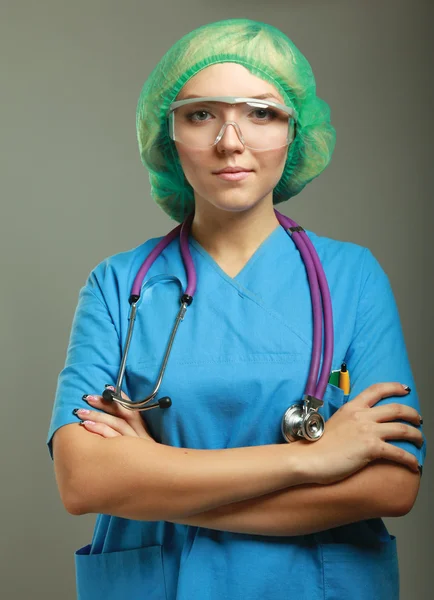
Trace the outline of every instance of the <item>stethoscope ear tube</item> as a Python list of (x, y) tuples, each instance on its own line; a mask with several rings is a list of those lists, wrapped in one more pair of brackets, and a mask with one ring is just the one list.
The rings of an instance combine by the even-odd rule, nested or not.
[(154, 399), (159, 391), (173, 343), (180, 323), (183, 319), (188, 306), (192, 303), (193, 297), (187, 294), (181, 295), (181, 304), (169, 339), (156, 384), (151, 394), (141, 401), (135, 402), (122, 398), (121, 389), (126, 367), (126, 363), (133, 333), (137, 311), (138, 303), (144, 293), (149, 289), (158, 283), (165, 282), (175, 282), (183, 293), (182, 282), (175, 276), (163, 274), (154, 276), (147, 280), (140, 290), (142, 294), (131, 294), (129, 299), (130, 305), (129, 324), (120, 367), (115, 390), (105, 389), (102, 394), (103, 399), (110, 402), (115, 402), (127, 409), (143, 411), (158, 408), (164, 409), (170, 407), (172, 403), (170, 398), (167, 396), (158, 400), (157, 403), (149, 404)]
[[(281, 425), (282, 435), (287, 442), (303, 439), (310, 441), (317, 441), (323, 435), (325, 426), (324, 419), (317, 411), (323, 404), (323, 398), (331, 367), (334, 343), (333, 334), (333, 323), (331, 299), (326, 277), (317, 253), (311, 241), (302, 227), (289, 218), (274, 210), (279, 222), (291, 236), (302, 257), (307, 273), (312, 302), (313, 316), (313, 349), (308, 379), (302, 404), (298, 402), (289, 407), (282, 418)], [(322, 340), (322, 305), (324, 309), (324, 357), (321, 374), (317, 384), (317, 380), (321, 358)]]
[[(102, 395), (105, 400), (118, 403), (128, 409), (141, 411), (156, 408), (168, 408), (172, 403), (169, 397), (162, 398), (153, 404), (149, 404), (156, 396), (160, 387), (178, 327), (193, 299), (197, 284), (196, 273), (190, 251), (188, 238), (194, 216), (194, 212), (179, 225), (160, 240), (144, 261), (135, 277), (129, 299), (130, 307), (129, 325), (115, 391), (105, 389)], [(133, 402), (122, 398), (121, 388), (138, 304), (140, 300), (143, 281), (151, 266), (161, 253), (178, 235), (182, 257), (187, 276), (187, 286), (184, 292), (180, 281), (176, 276), (158, 275), (150, 278), (143, 286), (143, 291), (162, 280), (177, 280), (181, 289), (181, 304), (166, 350), (155, 387), (151, 394), (141, 401)], [(302, 403), (298, 402), (289, 407), (282, 418), (281, 425), (282, 435), (287, 442), (303, 439), (316, 442), (323, 434), (325, 423), (318, 410), (323, 404), (323, 399), (330, 371), (333, 354), (333, 322), (331, 300), (326, 277), (317, 253), (305, 230), (294, 221), (275, 210), (277, 220), (290, 235), (299, 251), (306, 269), (312, 302), (313, 318), (313, 350), (307, 383)], [(318, 381), (318, 374), (321, 361), (322, 339), (322, 306), (324, 310), (324, 356), (321, 374)]]

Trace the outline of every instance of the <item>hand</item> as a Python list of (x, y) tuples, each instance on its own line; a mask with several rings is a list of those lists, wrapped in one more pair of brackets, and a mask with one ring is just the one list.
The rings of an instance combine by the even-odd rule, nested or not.
[[(154, 439), (150, 435), (140, 411), (135, 411), (124, 408), (116, 402), (105, 401), (101, 395), (88, 395), (85, 401), (93, 407), (100, 410), (91, 410), (87, 414), (80, 410), (77, 411), (77, 416), (82, 420), (82, 424), (89, 432), (97, 434), (105, 438), (109, 438), (121, 436), (139, 437), (146, 440), (156, 443)], [(124, 392), (120, 392), (123, 399), (130, 400)], [(112, 385), (107, 388), (114, 390)]]
[[(394, 382), (372, 384), (352, 400), (340, 407), (326, 423), (323, 436), (315, 442), (300, 440), (304, 446), (301, 457), (305, 463), (311, 483), (329, 484), (339, 481), (351, 475), (376, 459), (385, 459), (400, 463), (418, 473), (418, 461), (412, 454), (385, 441), (386, 440), (404, 440), (416, 443), (420, 448), (423, 443), (422, 432), (417, 428), (420, 424), (420, 414), (413, 408), (400, 403), (394, 403), (372, 408), (379, 400), (391, 396), (407, 394), (402, 384)], [(408, 421), (416, 426), (393, 422), (396, 420)]]

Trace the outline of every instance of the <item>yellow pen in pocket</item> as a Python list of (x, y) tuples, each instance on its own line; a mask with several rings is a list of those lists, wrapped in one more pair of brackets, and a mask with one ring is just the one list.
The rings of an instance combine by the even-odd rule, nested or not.
[(343, 390), (345, 395), (348, 395), (350, 392), (350, 379), (349, 372), (347, 368), (346, 363), (342, 363), (340, 372), (339, 373), (339, 387)]

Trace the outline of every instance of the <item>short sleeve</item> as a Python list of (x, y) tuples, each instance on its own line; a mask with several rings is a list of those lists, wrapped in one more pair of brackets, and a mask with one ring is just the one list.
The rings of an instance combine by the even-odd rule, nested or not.
[[(369, 386), (375, 383), (394, 381), (409, 385), (412, 392), (403, 396), (390, 396), (379, 401), (375, 406), (396, 402), (412, 406), (421, 413), (418, 395), (407, 352), (398, 309), (388, 277), (377, 260), (369, 249), (365, 248), (364, 253), (360, 291), (353, 335), (346, 356), (346, 360), (350, 376), (350, 390), (349, 401)], [(426, 440), (424, 435), (424, 445), (420, 449), (413, 443), (401, 440), (387, 440), (391, 443), (413, 454), (419, 460), (419, 465), (423, 466), (426, 453)]]
[(56, 430), (66, 424), (79, 422), (78, 418), (71, 412), (76, 408), (88, 408), (88, 404), (81, 398), (85, 394), (101, 394), (105, 384), (109, 383), (115, 384), (121, 359), (120, 339), (107, 305), (102, 290), (101, 282), (104, 274), (98, 275), (101, 270), (98, 265), (91, 273), (79, 293), (78, 302), (73, 319), (69, 342), (67, 350), (65, 365), (58, 378), (54, 403), (47, 441), (49, 451), (52, 458), (52, 438)]

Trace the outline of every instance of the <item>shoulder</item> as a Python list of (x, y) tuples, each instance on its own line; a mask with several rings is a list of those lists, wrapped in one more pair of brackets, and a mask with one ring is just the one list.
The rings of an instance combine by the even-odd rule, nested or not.
[(353, 242), (334, 239), (329, 237), (319, 235), (306, 229), (306, 232), (314, 246), (319, 256), (322, 265), (327, 274), (338, 277), (358, 287), (359, 293), (362, 293), (366, 285), (375, 282), (381, 281), (388, 286), (388, 277), (384, 269), (379, 260), (369, 248)]
[(333, 263), (336, 266), (344, 267), (347, 263), (352, 266), (356, 265), (363, 266), (367, 259), (369, 260), (372, 255), (371, 251), (366, 247), (351, 241), (344, 241), (320, 235), (307, 229), (306, 232), (321, 259), (327, 264)]
[(150, 253), (165, 236), (164, 235), (153, 238), (150, 238), (134, 248), (111, 255), (107, 257), (100, 262), (92, 269), (91, 273), (100, 280), (105, 280), (113, 275), (121, 279), (132, 272), (136, 269), (136, 271)]
[(110, 273), (114, 273), (121, 274), (133, 267), (138, 262), (142, 262), (157, 244), (162, 240), (164, 236), (158, 236), (160, 237), (151, 238), (139, 245), (131, 249), (114, 254), (107, 257), (100, 262), (92, 269), (92, 273), (94, 273), (100, 277), (105, 277)]
[(155, 247), (165, 236), (158, 236), (160, 237), (151, 238), (131, 249), (108, 256), (94, 266), (91, 270), (87, 278), (84, 288), (89, 290), (101, 300), (105, 300), (107, 304), (118, 298), (120, 294), (120, 290), (130, 289), (137, 273), (144, 260)]

